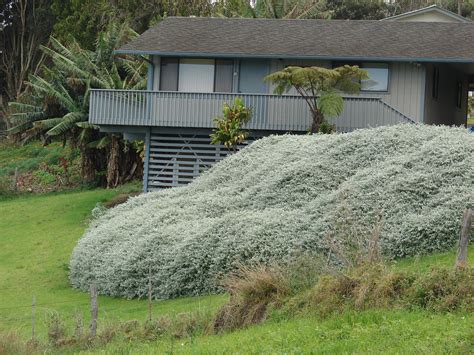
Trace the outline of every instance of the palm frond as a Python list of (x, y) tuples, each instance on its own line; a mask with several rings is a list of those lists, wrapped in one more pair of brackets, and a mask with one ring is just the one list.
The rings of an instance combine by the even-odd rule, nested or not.
[(48, 130), (56, 126), (62, 122), (63, 118), (64, 117), (58, 117), (54, 118), (50, 118), (34, 122), (33, 126), (36, 128), (43, 130), (43, 131)]
[(21, 102), (9, 102), (8, 104), (9, 108), (19, 112), (37, 112), (42, 111), (42, 108), (39, 106), (33, 104), (29, 104)]
[(339, 116), (343, 111), (344, 106), (344, 102), (342, 97), (339, 92), (335, 91), (328, 91), (323, 93), (322, 93), (318, 100), (318, 107), (320, 111), (324, 114), (324, 116), (329, 118)]
[(100, 129), (100, 126), (92, 124), (86, 121), (82, 122), (79, 122), (75, 125), (85, 130), (87, 129), (98, 130)]
[(83, 121), (87, 121), (87, 115), (81, 112), (71, 112), (66, 114), (59, 123), (50, 129), (46, 133), (50, 136), (56, 136), (64, 134), (71, 129), (76, 126), (76, 123)]
[(109, 135), (105, 136), (100, 139), (89, 143), (88, 146), (89, 148), (102, 149), (106, 147), (110, 144), (111, 140), (109, 136), (107, 136)]
[(29, 129), (33, 126), (32, 122), (24, 122), (22, 123), (17, 125), (9, 129), (6, 130), (7, 134), (12, 135), (20, 133), (25, 131)]

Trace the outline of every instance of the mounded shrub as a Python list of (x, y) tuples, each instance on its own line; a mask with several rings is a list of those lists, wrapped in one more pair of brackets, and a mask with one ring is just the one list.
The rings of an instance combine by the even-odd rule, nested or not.
[(101, 294), (128, 297), (144, 297), (147, 293), (150, 274), (155, 298), (202, 294), (218, 290), (218, 279), (241, 264), (269, 263), (275, 260), (283, 261), (304, 253), (317, 253), (325, 250), (328, 235), (338, 238), (340, 226), (354, 225), (351, 230), (370, 238), (374, 224), (381, 218), (380, 244), (384, 255), (390, 258), (446, 250), (456, 243), (463, 209), (474, 206), (474, 135), (461, 128), (406, 125), (358, 130), (349, 134), (303, 136), (289, 135), (268, 137), (260, 140), (218, 164), (187, 186), (138, 196), (108, 211), (93, 222), (74, 250), (70, 264), (70, 280), (75, 287), (87, 290), (91, 281), (95, 280)]

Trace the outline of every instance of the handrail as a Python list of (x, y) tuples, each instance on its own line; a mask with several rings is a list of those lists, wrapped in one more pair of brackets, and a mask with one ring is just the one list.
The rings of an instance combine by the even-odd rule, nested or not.
[[(306, 131), (311, 123), (311, 114), (304, 99), (298, 95), (252, 94), (242, 93), (206, 93), (163, 91), (130, 90), (93, 89), (90, 96), (90, 108), (89, 121), (94, 124), (103, 125), (153, 126), (203, 128), (214, 128), (213, 118), (221, 114), (223, 104), (231, 102), (235, 97), (240, 97), (246, 105), (252, 108), (252, 119), (246, 128), (253, 130), (298, 131)], [(416, 123), (416, 122), (378, 97), (356, 96), (343, 96), (344, 102), (344, 111), (335, 121), (339, 130), (343, 132), (351, 131), (355, 129), (381, 125), (389, 125), (402, 122)]]
[[(272, 93), (250, 93), (228, 92), (206, 92), (184, 91), (154, 90), (120, 89), (90, 89), (91, 92), (110, 92), (115, 93), (115, 92), (138, 93), (161, 94), (169, 94), (196, 95), (200, 94), (219, 95), (242, 96), (263, 96), (274, 97), (303, 98), (298, 94), (294, 94), (286, 93), (281, 95)], [(343, 95), (341, 96), (345, 99), (357, 99), (371, 101), (377, 99), (381, 100), (381, 97), (377, 96)]]
[(379, 100), (381, 104), (393, 111), (409, 122), (407, 123), (411, 123), (416, 124), (416, 121), (415, 121), (398, 110), (392, 106), (381, 99)]

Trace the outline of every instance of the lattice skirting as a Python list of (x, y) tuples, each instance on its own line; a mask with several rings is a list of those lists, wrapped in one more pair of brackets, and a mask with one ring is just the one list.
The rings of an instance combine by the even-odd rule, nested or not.
[[(158, 189), (183, 185), (188, 183), (198, 176), (205, 170), (209, 169), (212, 165), (226, 157), (229, 153), (227, 149), (221, 145), (214, 145), (210, 143), (209, 132), (203, 131), (196, 133), (180, 133), (177, 129), (176, 133), (152, 133), (150, 136), (149, 153), (148, 176), (148, 189), (149, 191)], [(246, 144), (250, 143), (255, 138), (250, 138)]]

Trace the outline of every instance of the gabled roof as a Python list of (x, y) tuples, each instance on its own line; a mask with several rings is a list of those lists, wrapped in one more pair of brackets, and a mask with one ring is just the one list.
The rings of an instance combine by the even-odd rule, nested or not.
[(470, 39), (474, 38), (474, 23), (447, 23), (379, 21), (315, 20), (286, 20), (227, 18), (198, 18), (168, 17), (129, 43), (120, 48), (117, 53), (151, 54), (166, 56), (295, 58), (361, 60), (457, 62), (474, 62), (474, 47), (470, 43)]
[(471, 20), (450, 11), (446, 9), (442, 8), (435, 4), (430, 6), (408, 12), (393, 16), (382, 19), (381, 21), (393, 21), (404, 20), (424, 14), (428, 14), (433, 13), (440, 15), (444, 17), (448, 20), (452, 22), (471, 22)]

